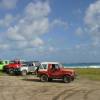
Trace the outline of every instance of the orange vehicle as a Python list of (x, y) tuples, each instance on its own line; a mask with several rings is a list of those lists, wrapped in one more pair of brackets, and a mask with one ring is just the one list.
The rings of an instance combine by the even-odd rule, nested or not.
[(64, 81), (62, 82), (68, 83), (74, 80), (75, 78), (75, 71), (71, 69), (67, 69), (63, 67), (60, 63), (56, 62), (42, 62), (40, 67), (39, 68), (38, 72), (37, 73), (38, 77), (40, 77), (40, 80), (43, 82), (48, 81), (52, 81), (52, 79), (61, 79)]

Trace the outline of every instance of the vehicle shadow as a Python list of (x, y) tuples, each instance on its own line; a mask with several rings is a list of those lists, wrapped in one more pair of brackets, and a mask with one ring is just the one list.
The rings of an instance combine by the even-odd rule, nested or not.
[[(25, 78), (21, 80), (26, 81), (35, 82), (46, 83), (47, 83), (47, 82), (41, 82), (40, 79), (36, 78), (38, 79), (32, 79), (34, 78), (30, 79)], [(55, 79), (51, 81), (47, 81), (49, 82), (48, 83), (65, 83), (61, 80)]]
[(30, 79), (25, 79), (25, 78), (21, 80), (25, 81), (29, 81), (34, 82), (32, 81), (37, 82), (42, 82), (38, 79), (32, 79), (34, 78)]

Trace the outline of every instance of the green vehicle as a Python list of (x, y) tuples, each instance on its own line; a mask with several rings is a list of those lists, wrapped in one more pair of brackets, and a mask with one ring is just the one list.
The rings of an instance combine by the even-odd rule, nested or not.
[(7, 60), (0, 60), (0, 71), (3, 71), (5, 65), (9, 64), (9, 61)]

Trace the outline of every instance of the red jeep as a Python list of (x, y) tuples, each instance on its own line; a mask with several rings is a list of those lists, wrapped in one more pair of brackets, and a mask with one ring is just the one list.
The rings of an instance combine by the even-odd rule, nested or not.
[(23, 62), (24, 61), (19, 60), (16, 60), (12, 61), (7, 65), (4, 67), (5, 72), (9, 73), (10, 74), (14, 74), (19, 72), (19, 68), (22, 66)]
[(75, 78), (75, 71), (71, 69), (67, 69), (63, 68), (61, 64), (57, 62), (45, 62), (41, 63), (41, 66), (39, 68), (38, 73), (37, 71), (37, 76), (39, 76), (41, 81), (43, 82), (48, 81), (52, 81), (52, 79), (61, 79), (66, 83), (68, 83), (74, 80)]

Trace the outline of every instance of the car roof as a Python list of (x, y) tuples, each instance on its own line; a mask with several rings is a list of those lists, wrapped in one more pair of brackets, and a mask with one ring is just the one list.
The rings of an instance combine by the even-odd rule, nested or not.
[(59, 62), (41, 62), (41, 64), (59, 64)]

